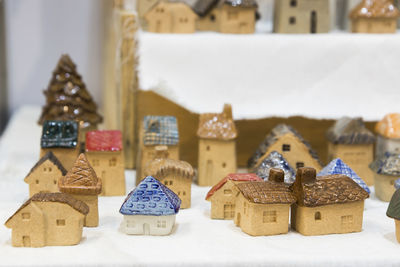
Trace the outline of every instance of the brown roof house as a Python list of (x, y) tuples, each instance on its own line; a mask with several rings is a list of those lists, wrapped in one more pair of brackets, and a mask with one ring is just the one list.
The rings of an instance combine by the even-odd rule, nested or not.
[(325, 33), (330, 31), (330, 0), (279, 0), (275, 1), (274, 10), (274, 32), (279, 33)]
[(34, 195), (21, 206), (5, 223), (6, 227), (12, 229), (12, 245), (16, 247), (33, 247), (56, 246), (76, 245), (81, 241), (84, 219), (90, 208), (84, 203), (66, 194), (60, 193), (46, 193), (42, 192)]
[(191, 8), (190, 6), (183, 2), (173, 2), (163, 1), (154, 5), (144, 16), (145, 22), (146, 20), (147, 31), (151, 32), (160, 33), (194, 33), (196, 29), (196, 24), (197, 16)]
[(246, 233), (253, 236), (258, 236), (284, 234), (288, 232), (289, 228), (289, 215), (290, 207), (296, 200), (288, 185), (284, 183), (284, 174), (283, 170), (271, 168), (268, 181), (257, 181), (241, 183), (236, 186), (239, 193), (236, 199), (235, 217), (233, 222), (238, 226)]
[(304, 167), (297, 170), (296, 180), (292, 187), (293, 193), (295, 194), (297, 201), (292, 207), (291, 212), (291, 227), (303, 235), (321, 235), (339, 233), (361, 232), (362, 227), (364, 204), (364, 200), (369, 197), (369, 194), (353, 180), (347, 176), (343, 175), (332, 175), (316, 177), (316, 169)]
[(102, 183), (89, 163), (85, 155), (84, 154), (80, 154), (73, 167), (66, 175), (60, 178), (59, 183), (59, 188), (61, 192), (69, 194), (75, 198), (82, 201), (88, 205), (90, 210), (85, 219), (84, 226), (90, 227), (94, 227), (98, 226), (99, 221), (98, 210), (98, 196), (102, 190)]
[(262, 179), (255, 174), (251, 173), (236, 173), (228, 175), (210, 189), (211, 190), (207, 193), (206, 200), (211, 202), (211, 219), (234, 219), (235, 209), (236, 196), (234, 193), (234, 189), (236, 184), (244, 182), (255, 181), (262, 181)]
[(397, 20), (400, 16), (400, 12), (397, 7), (393, 4), (393, 0), (362, 0), (360, 4), (359, 4), (350, 12), (349, 16), (352, 22), (352, 32), (357, 33), (395, 33), (397, 29)]
[(221, 178), (226, 176), (227, 174), (236, 172), (237, 165), (236, 152), (236, 143), (237, 131), (232, 116), (232, 109), (229, 104), (225, 104), (223, 112), (218, 114), (212, 113), (200, 114), (199, 125), (197, 132), (199, 139), (198, 173), (198, 184), (201, 186), (212, 186), (219, 182)]
[(27, 175), (24, 180), (29, 186), (29, 194), (31, 198), (35, 193), (43, 192), (58, 192), (58, 179), (66, 174), (67, 172), (55, 155), (50, 151), (49, 151), (37, 162)]
[(285, 124), (279, 124), (267, 135), (256, 151), (248, 161), (248, 167), (251, 172), (255, 171), (262, 162), (271, 152), (276, 151), (282, 155), (293, 168), (310, 167), (317, 169), (317, 171), (321, 170), (322, 165), (315, 151), (313, 150), (308, 142), (304, 140), (302, 136), (294, 129), (292, 127)]
[(377, 132), (377, 136), (375, 152), (375, 157), (378, 158), (385, 155), (386, 152), (393, 153), (400, 153), (400, 113), (394, 113), (390, 114), (387, 114), (382, 120), (377, 123), (375, 127), (375, 131)]
[(160, 181), (176, 194), (181, 200), (181, 204), (180, 208), (184, 209), (186, 208), (190, 208), (191, 204), (191, 186), (194, 174), (194, 171), (191, 165), (187, 162), (168, 158), (168, 148), (165, 146), (157, 146), (156, 149), (156, 155), (153, 161), (148, 162), (145, 168), (144, 173), (145, 176), (150, 176), (154, 177)]
[(256, 0), (198, 0), (194, 5), (193, 9), (199, 17), (197, 24), (197, 29), (201, 31), (217, 31), (223, 33), (242, 34), (255, 33), (256, 14), (258, 7)]
[(366, 128), (362, 119), (360, 118), (354, 118), (344, 117), (336, 121), (336, 123), (327, 131), (328, 147), (328, 162), (338, 157), (345, 162), (353, 170), (369, 185), (373, 185), (374, 181), (373, 176), (373, 172), (368, 168), (368, 164), (373, 161), (373, 153), (375, 138), (374, 134)]
[(375, 189), (375, 194), (380, 200), (388, 202), (391, 198), (395, 191), (394, 185), (396, 180), (400, 177), (400, 154), (393, 154), (387, 153), (382, 156), (375, 159), (376, 160), (369, 165), (373, 172), (374, 170)]

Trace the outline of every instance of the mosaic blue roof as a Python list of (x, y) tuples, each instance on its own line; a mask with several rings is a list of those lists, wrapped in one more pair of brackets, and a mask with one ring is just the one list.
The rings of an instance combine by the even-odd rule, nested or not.
[(318, 176), (323, 176), (337, 174), (341, 174), (345, 175), (349, 177), (354, 181), (361, 187), (369, 194), (370, 194), (370, 190), (366, 183), (346, 164), (340, 159), (338, 158), (333, 160), (320, 171), (317, 175)]
[(266, 181), (267, 181), (269, 177), (269, 173), (271, 168), (278, 168), (283, 170), (285, 175), (284, 174), (284, 179), (285, 183), (293, 183), (295, 180), (295, 173), (294, 169), (290, 166), (286, 160), (280, 153), (276, 151), (272, 151), (262, 162), (257, 168), (255, 171), (257, 175)]
[(386, 153), (378, 158), (375, 159), (369, 166), (372, 170), (379, 174), (386, 175), (396, 176), (400, 176), (400, 154), (386, 152)]
[(179, 136), (177, 122), (176, 118), (172, 116), (145, 116), (143, 121), (144, 131), (143, 141), (145, 145), (177, 145), (179, 141)]
[(78, 135), (79, 127), (77, 121), (62, 121), (48, 120), (43, 123), (43, 126), (41, 140), (41, 148), (76, 148), (78, 141)]
[(120, 209), (120, 213), (126, 215), (151, 215), (156, 216), (169, 215), (173, 215), (179, 212), (181, 202), (180, 198), (173, 192), (158, 180), (151, 176), (147, 176), (146, 178), (142, 180), (134, 190), (130, 192), (122, 205)]

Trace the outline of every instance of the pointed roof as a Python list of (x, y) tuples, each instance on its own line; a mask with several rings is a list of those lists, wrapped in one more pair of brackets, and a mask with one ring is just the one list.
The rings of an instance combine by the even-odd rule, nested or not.
[(274, 168), (278, 168), (283, 170), (285, 174), (285, 178), (284, 178), (286, 183), (293, 183), (295, 179), (295, 170), (291, 167), (287, 161), (280, 153), (276, 151), (272, 151), (261, 163), (255, 170), (255, 173), (260, 177), (266, 181), (268, 180), (269, 176), (270, 169)]
[(173, 215), (179, 212), (181, 201), (177, 195), (155, 178), (151, 176), (147, 176), (146, 178), (142, 180), (134, 190), (130, 192), (125, 200), (122, 205), (119, 212), (124, 215), (149, 215), (156, 216)]
[(393, 195), (389, 204), (386, 214), (389, 217), (398, 220), (400, 220), (400, 191), (398, 188)]
[(339, 158), (337, 158), (333, 160), (320, 171), (317, 175), (318, 176), (324, 176), (336, 174), (342, 174), (347, 176), (353, 180), (369, 194), (370, 194), (370, 190), (366, 183), (346, 164)]
[(41, 140), (41, 148), (76, 148), (78, 141), (78, 137), (79, 127), (77, 122), (75, 121), (48, 120), (43, 123), (42, 133)]
[(175, 117), (171, 116), (145, 116), (143, 120), (144, 134), (143, 139), (144, 145), (177, 145), (179, 142), (179, 137), (177, 121)]
[(375, 127), (375, 131), (382, 136), (389, 138), (397, 139), (400, 138), (400, 113), (390, 113), (392, 114), (387, 114), (382, 120), (377, 123)]
[(61, 192), (73, 194), (88, 195), (97, 195), (101, 193), (102, 188), (102, 184), (101, 179), (98, 178), (95, 172), (89, 163), (85, 155), (86, 154), (81, 153), (75, 162), (71, 170), (64, 176), (60, 178), (59, 183), (59, 188)]
[(289, 186), (283, 183), (279, 183), (267, 181), (252, 181), (238, 184), (237, 183), (237, 187), (246, 199), (253, 203), (266, 204), (292, 204), (296, 202), (296, 199), (289, 188)]
[(335, 122), (335, 123), (327, 132), (327, 139), (334, 144), (371, 144), (375, 142), (375, 137), (373, 133), (366, 128), (362, 119), (363, 118), (355, 118), (343, 117)]
[(399, 176), (400, 176), (400, 154), (392, 154), (388, 152), (378, 158), (375, 159), (369, 166), (370, 168), (378, 174), (386, 175)]
[(226, 140), (225, 141), (236, 139), (237, 135), (237, 131), (232, 115), (232, 110), (231, 105), (225, 103), (223, 113), (208, 113), (200, 114), (199, 120), (199, 124), (197, 134), (199, 138), (208, 139)]
[(29, 176), (40, 166), (45, 162), (48, 160), (51, 162), (59, 169), (63, 176), (66, 175), (67, 171), (63, 166), (61, 162), (58, 159), (53, 153), (52, 151), (49, 151), (35, 164), (27, 175), (26, 174), (25, 180)]
[(122, 151), (122, 135), (121, 131), (117, 130), (97, 130), (95, 131), (90, 131), (86, 133), (86, 151), (109, 151), (107, 152)]
[(350, 12), (349, 16), (351, 19), (360, 18), (396, 18), (400, 17), (400, 12), (397, 7), (393, 4), (393, 0), (363, 0)]

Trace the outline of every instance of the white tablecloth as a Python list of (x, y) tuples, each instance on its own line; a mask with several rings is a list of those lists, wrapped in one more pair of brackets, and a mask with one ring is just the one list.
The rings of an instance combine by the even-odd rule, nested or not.
[[(177, 225), (172, 235), (163, 237), (147, 236), (129, 236), (119, 232), (118, 228), (122, 218), (118, 211), (124, 197), (101, 197), (99, 201), (100, 226), (96, 228), (84, 228), (82, 241), (79, 245), (66, 247), (22, 248), (11, 247), (11, 231), (4, 226), (0, 226), (0, 265), (52, 265), (132, 266), (137, 265), (159, 266), (180, 265), (217, 266), (223, 265), (236, 266), (250, 265), (259, 266), (385, 266), (400, 265), (400, 245), (395, 241), (394, 222), (385, 215), (387, 204), (377, 200), (374, 194), (366, 201), (363, 231), (359, 233), (336, 235), (306, 237), (294, 232), (285, 235), (262, 237), (252, 237), (244, 233), (230, 221), (210, 220), (210, 204), (203, 199), (209, 188), (202, 188), (192, 185), (192, 205), (190, 209), (180, 211), (177, 217)], [(28, 197), (28, 187), (22, 180), (38, 158), (39, 150), (40, 128), (36, 123), (39, 113), (39, 107), (24, 107), (15, 114), (0, 142), (0, 222), (4, 223)], [(130, 191), (134, 187), (133, 172), (127, 172), (127, 186)]]

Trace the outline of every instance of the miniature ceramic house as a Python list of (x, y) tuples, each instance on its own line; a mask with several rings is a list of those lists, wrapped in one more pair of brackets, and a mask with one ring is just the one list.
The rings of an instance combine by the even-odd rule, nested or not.
[(253, 236), (271, 235), (284, 234), (288, 232), (289, 226), (289, 215), (290, 207), (296, 200), (289, 187), (289, 186), (284, 183), (284, 172), (279, 169), (271, 169), (269, 177), (270, 177), (270, 181), (240, 183), (237, 186), (239, 193), (236, 200), (235, 217), (234, 222), (238, 226), (246, 233)]
[(252, 0), (248, 0), (244, 1), (240, 0), (198, 0), (195, 4), (193, 8), (199, 17), (197, 24), (197, 29), (203, 31), (218, 31), (222, 33), (243, 34), (254, 33), (255, 30), (256, 14), (258, 6), (256, 1)]
[(388, 202), (395, 191), (394, 185), (396, 180), (400, 175), (400, 154), (390, 154), (388, 153), (376, 159), (370, 164), (370, 168), (374, 171), (375, 194), (380, 200)]
[(328, 146), (328, 160), (330, 161), (336, 158), (339, 158), (346, 162), (368, 185), (373, 185), (373, 172), (368, 168), (368, 164), (373, 161), (373, 145), (375, 141), (375, 137), (372, 132), (366, 128), (361, 118), (351, 119), (353, 118), (343, 117), (336, 122), (327, 132)]
[(57, 158), (61, 163), (67, 170), (72, 167), (74, 162), (79, 154), (79, 150), (78, 133), (79, 130), (78, 123), (74, 121), (46, 121), (43, 123), (43, 127), (41, 139), (41, 144), (40, 157), (43, 157), (47, 152), (51, 151)]
[(325, 33), (330, 31), (330, 13), (329, 8), (330, 4), (330, 0), (281, 0), (275, 1), (274, 12), (274, 32), (279, 33)]
[(375, 131), (377, 132), (377, 136), (375, 154), (376, 158), (383, 156), (386, 152), (393, 153), (400, 153), (400, 113), (391, 113), (393, 114), (388, 114), (380, 121), (376, 124)]
[(231, 106), (226, 104), (222, 113), (218, 114), (212, 113), (201, 114), (200, 116), (197, 134), (199, 138), (198, 174), (198, 184), (201, 186), (213, 186), (223, 177), (230, 173), (236, 173), (236, 143), (237, 131), (232, 116), (232, 111)]
[(279, 124), (268, 134), (248, 162), (248, 168), (252, 173), (272, 151), (276, 151), (283, 155), (283, 156), (292, 168), (311, 167), (316, 169), (319, 171), (322, 167), (321, 163), (315, 151), (311, 147), (308, 142), (304, 140), (300, 134), (290, 126), (283, 124)]
[(176, 160), (167, 158), (168, 154), (167, 147), (165, 146), (156, 147), (156, 154), (155, 159), (149, 162), (148, 163), (145, 168), (144, 173), (145, 176), (152, 176), (160, 181), (176, 194), (178, 195), (182, 202), (180, 208), (182, 209), (189, 208), (191, 204), (191, 186), (194, 174), (194, 170), (190, 164), (184, 161)]
[(349, 16), (352, 22), (352, 32), (357, 33), (395, 33), (397, 29), (397, 20), (400, 16), (400, 12), (397, 7), (393, 4), (393, 0), (362, 0), (360, 4), (358, 5), (351, 11)]
[(255, 181), (262, 181), (262, 179), (256, 175), (251, 173), (238, 173), (234, 174), (229, 174), (219, 182), (211, 188), (211, 190), (207, 193), (206, 200), (211, 201), (211, 219), (234, 219), (236, 197), (234, 194), (234, 188), (236, 184), (244, 182)]
[(398, 188), (393, 195), (390, 201), (386, 214), (389, 217), (394, 219), (395, 223), (396, 238), (399, 243), (400, 243), (400, 191)]
[(147, 27), (147, 31), (158, 33), (194, 33), (196, 29), (196, 24), (197, 16), (191, 8), (186, 3), (182, 2), (166, 2), (162, 1), (154, 5), (144, 16), (146, 23)]
[(140, 20), (141, 26), (147, 26), (142, 23), (145, 22), (144, 18), (145, 14), (151, 10), (160, 0), (137, 0), (136, 2), (136, 6), (137, 14)]
[(301, 168), (297, 170), (296, 180), (292, 188), (298, 202), (292, 206), (291, 212), (291, 227), (303, 235), (322, 235), (326, 234), (358, 232), (362, 231), (362, 227), (364, 204), (364, 200), (369, 197), (368, 193), (350, 178), (344, 175), (333, 175), (316, 177), (316, 170), (312, 168)]
[(179, 138), (177, 121), (175, 117), (169, 116), (145, 116), (139, 132), (139, 142), (136, 169), (136, 184), (139, 183), (143, 176), (143, 169), (148, 162), (154, 159), (155, 155), (155, 147), (157, 146), (164, 145), (168, 147), (169, 158), (179, 160)]
[(12, 245), (16, 247), (31, 247), (60, 246), (73, 245), (78, 244), (81, 240), (84, 219), (89, 210), (88, 206), (84, 203), (66, 194), (60, 193), (46, 193), (42, 192), (34, 195), (28, 200), (5, 222), (5, 226), (12, 229)]
[(74, 165), (68, 172), (65, 176), (61, 177), (59, 181), (59, 188), (61, 192), (69, 194), (75, 198), (82, 201), (88, 205), (90, 210), (85, 219), (84, 226), (90, 227), (94, 227), (98, 226), (99, 222), (98, 209), (98, 196), (102, 190), (102, 184), (101, 179), (97, 178), (96, 173), (90, 165), (85, 155), (84, 154), (80, 154)]
[(101, 195), (110, 196), (115, 196), (126, 195), (125, 190), (124, 157), (122, 146), (122, 135), (120, 131), (116, 130), (104, 130), (102, 131), (91, 131), (86, 134), (86, 155), (91, 165), (102, 182), (102, 191)]
[(276, 151), (272, 151), (261, 163), (255, 170), (255, 173), (260, 177), (266, 181), (269, 179), (269, 174), (271, 169), (274, 168), (282, 169), (284, 172), (284, 179), (286, 183), (293, 183), (295, 179), (295, 173), (294, 169), (290, 166), (286, 160), (280, 153)]
[(124, 218), (122, 223), (120, 229), (127, 234), (138, 235), (168, 235), (171, 233), (175, 223), (175, 217), (179, 210), (181, 202), (180, 198), (158, 180), (153, 177), (149, 176), (140, 182), (140, 183), (127, 197), (120, 209), (120, 213), (124, 215)]

